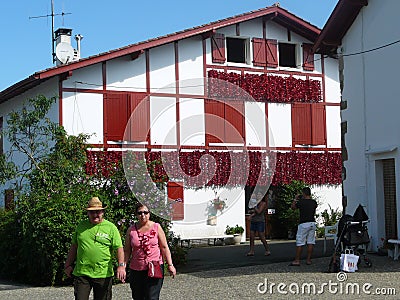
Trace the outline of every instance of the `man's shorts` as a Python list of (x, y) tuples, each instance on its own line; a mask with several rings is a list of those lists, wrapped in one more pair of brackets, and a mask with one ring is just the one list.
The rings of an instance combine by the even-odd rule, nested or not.
[(296, 246), (303, 246), (306, 244), (315, 244), (315, 238), (316, 226), (315, 222), (305, 222), (307, 223), (302, 223), (298, 225), (298, 228), (296, 238)]

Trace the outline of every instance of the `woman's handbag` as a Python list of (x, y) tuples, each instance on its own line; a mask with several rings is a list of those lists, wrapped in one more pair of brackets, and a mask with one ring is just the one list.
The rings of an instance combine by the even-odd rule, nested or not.
[(148, 263), (148, 277), (155, 278), (163, 278), (163, 274), (161, 266), (159, 262), (157, 261), (151, 261), (149, 262)]

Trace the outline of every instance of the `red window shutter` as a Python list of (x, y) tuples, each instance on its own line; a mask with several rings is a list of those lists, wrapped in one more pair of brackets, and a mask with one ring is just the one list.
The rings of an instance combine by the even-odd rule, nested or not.
[(147, 141), (150, 128), (150, 106), (149, 99), (145, 93), (130, 93), (130, 110), (131, 114), (130, 119), (130, 134), (129, 141)]
[(315, 104), (310, 104), (311, 106), (312, 128), (312, 144), (315, 145), (325, 145), (326, 143), (326, 121), (325, 106), (321, 103), (313, 103)]
[(224, 63), (226, 59), (225, 56), (225, 38), (224, 34), (219, 33), (215, 33), (211, 38), (212, 59), (213, 64), (214, 63)]
[(225, 141), (223, 142), (230, 143), (244, 143), (244, 105), (243, 101), (227, 101), (225, 104)]
[(269, 39), (266, 41), (267, 51), (267, 67), (277, 67), (278, 65), (277, 44), (277, 40), (273, 40)]
[(172, 182), (168, 182), (167, 185), (167, 190), (168, 200), (171, 201), (172, 207), (172, 220), (183, 220), (184, 218), (184, 194), (183, 183)]
[(267, 65), (266, 43), (266, 39), (254, 38), (252, 39), (253, 47), (253, 65), (255, 66), (259, 66), (263, 67)]
[(303, 69), (309, 71), (313, 71), (314, 69), (314, 54), (312, 51), (313, 44), (303, 44)]
[(129, 115), (129, 110), (128, 93), (109, 93), (104, 95), (105, 101), (105, 119), (104, 127), (105, 132), (106, 140), (113, 141), (119, 141), (123, 140), (125, 129), (128, 121)]
[(311, 104), (301, 103), (292, 103), (292, 137), (293, 145), (300, 144), (304, 144), (308, 145), (311, 144)]
[(224, 102), (214, 100), (206, 99), (205, 102), (205, 120), (206, 140), (206, 144), (213, 143), (218, 143), (225, 142), (224, 126), (225, 114)]

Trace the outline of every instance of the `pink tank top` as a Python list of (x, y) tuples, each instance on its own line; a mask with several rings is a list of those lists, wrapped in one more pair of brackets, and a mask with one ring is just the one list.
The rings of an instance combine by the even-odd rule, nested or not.
[(146, 270), (149, 261), (158, 261), (163, 264), (163, 262), (158, 242), (158, 223), (154, 223), (150, 230), (144, 233), (139, 232), (134, 225), (130, 227), (130, 237), (132, 253), (131, 255), (130, 268), (134, 270)]

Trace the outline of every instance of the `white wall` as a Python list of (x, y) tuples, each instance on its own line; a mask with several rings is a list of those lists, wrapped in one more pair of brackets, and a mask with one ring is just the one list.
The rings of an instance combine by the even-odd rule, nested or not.
[(340, 85), (338, 67), (338, 61), (337, 59), (329, 58), (324, 58), (324, 66), (325, 84), (325, 88), (326, 102), (333, 103), (340, 103), (341, 98), (340, 89)]
[[(318, 202), (317, 213), (320, 214), (326, 209), (330, 214), (330, 208), (335, 210), (338, 209), (341, 213), (342, 209), (342, 191), (340, 185), (331, 186), (327, 185), (315, 185), (311, 187), (312, 193), (316, 198), (317, 202)], [(321, 218), (319, 221), (321, 224)]]
[(149, 50), (150, 64), (150, 78), (151, 92), (166, 93), (176, 93), (176, 87), (175, 80), (176, 82), (175, 71), (175, 56), (174, 43), (163, 45)]
[(181, 145), (194, 145), (205, 146), (205, 127), (204, 104), (204, 100), (202, 99), (181, 98), (179, 106), (180, 110), (180, 141)]
[(89, 134), (90, 136), (87, 142), (94, 144), (103, 144), (103, 122), (99, 122), (99, 120), (103, 120), (103, 94), (82, 93), (74, 92), (76, 93), (64, 92), (63, 94), (62, 109), (62, 123), (68, 135), (77, 135), (81, 133)]
[(266, 146), (266, 133), (267, 123), (265, 111), (265, 103), (259, 102), (251, 102), (247, 101), (245, 104), (245, 126), (246, 146)]
[(112, 90), (120, 90), (129, 91), (146, 92), (146, 57), (144, 53), (134, 60), (132, 60), (130, 55), (111, 60), (106, 62), (106, 71), (107, 89)]
[(341, 129), (340, 122), (341, 124), (340, 113), (340, 107), (338, 106), (326, 106), (326, 120), (327, 142), (327, 147), (330, 148), (341, 148)]
[[(245, 221), (244, 192), (242, 188), (222, 189), (212, 189), (211, 188), (199, 190), (185, 189), (184, 194), (184, 220), (180, 221), (173, 221), (171, 229), (173, 232), (175, 228), (185, 232), (196, 231), (210, 227), (212, 225), (207, 225), (207, 221), (209, 214), (215, 212), (210, 209), (211, 200), (215, 198), (214, 190), (216, 191), (218, 196), (222, 199), (226, 199), (227, 205), (224, 210), (217, 212), (217, 223), (215, 226), (223, 233), (227, 225), (232, 227), (237, 224), (245, 228)], [(242, 241), (246, 240), (245, 233), (242, 236)]]
[(151, 143), (154, 145), (177, 145), (176, 130), (176, 101), (175, 97), (160, 97), (150, 96), (150, 113)]
[(291, 104), (268, 103), (268, 122), (270, 126), (269, 143), (270, 146), (279, 147), (292, 147), (292, 139), (291, 116)]
[(97, 64), (72, 71), (72, 76), (67, 78), (63, 83), (63, 88), (76, 88), (87, 89), (100, 90), (103, 88), (102, 83), (103, 85), (102, 78), (102, 63)]
[(195, 38), (186, 39), (179, 41), (178, 45), (179, 77), (179, 90), (181, 94), (185, 94), (204, 95), (204, 85), (203, 62), (203, 54), (202, 41), (201, 37), (193, 37)]
[[(347, 177), (343, 184), (345, 194), (348, 198), (349, 206), (349, 212), (353, 212), (360, 202), (367, 206), (367, 212), (372, 220), (369, 228), (372, 232), (373, 238), (372, 246), (375, 247), (379, 242), (383, 214), (381, 205), (382, 195), (378, 185), (381, 180), (377, 175), (375, 167), (377, 158), (396, 158), (396, 174), (398, 175), (398, 151), (390, 151), (395, 146), (400, 147), (400, 137), (397, 129), (400, 125), (400, 119), (397, 114), (400, 108), (397, 70), (400, 68), (400, 61), (397, 56), (400, 51), (400, 45), (396, 44), (360, 55), (348, 55), (355, 53), (366, 51), (386, 45), (393, 42), (393, 28), (399, 28), (400, 22), (397, 13), (400, 9), (400, 2), (388, 0), (372, 0), (360, 12), (354, 23), (343, 39), (344, 69), (344, 82), (343, 98), (347, 103), (347, 109), (342, 112), (342, 119), (348, 123), (348, 129), (345, 137), (349, 158), (345, 163)], [(400, 213), (399, 190), (400, 184), (399, 175), (396, 179), (397, 195), (398, 232), (400, 232)]]

